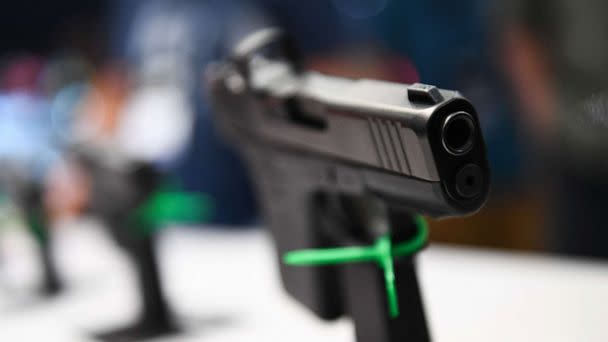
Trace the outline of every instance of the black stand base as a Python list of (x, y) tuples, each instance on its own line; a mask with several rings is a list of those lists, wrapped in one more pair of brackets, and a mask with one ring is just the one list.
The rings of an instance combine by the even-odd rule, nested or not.
[(42, 187), (38, 184), (31, 183), (24, 186), (16, 197), (20, 207), (23, 209), (25, 216), (25, 221), (29, 231), (36, 241), (38, 246), (38, 257), (42, 270), (42, 284), (39, 293), (44, 297), (51, 297), (60, 293), (63, 287), (52, 256), (51, 234), (48, 216), (43, 203), (42, 194)]
[[(387, 300), (383, 272), (374, 263), (367, 263), (347, 265), (342, 269), (343, 284), (345, 291), (344, 299), (347, 312), (354, 322), (357, 342), (430, 342), (431, 338), (426, 320), (421, 292), (419, 287), (413, 255), (394, 259), (395, 286), (397, 290), (400, 313), (398, 317), (389, 317)], [(407, 213), (392, 211), (390, 217), (392, 229), (392, 237), (394, 241), (403, 241), (411, 238), (417, 230), (413, 217)]]
[(113, 331), (98, 334), (94, 335), (96, 339), (111, 342), (127, 342), (148, 339), (172, 334), (176, 334), (180, 332), (173, 318), (173, 316), (165, 300), (162, 289), (158, 264), (156, 259), (155, 242), (153, 235), (149, 235), (138, 238), (132, 238), (125, 247), (131, 256), (137, 273), (137, 280), (142, 302), (142, 307), (139, 321), (132, 325)]
[(50, 247), (50, 242), (46, 240), (40, 243), (40, 262), (42, 266), (42, 285), (40, 290), (40, 294), (44, 297), (52, 297), (60, 293), (63, 288), (62, 282), (60, 280), (53, 261), (51, 256)]
[(39, 292), (42, 297), (49, 298), (54, 297), (60, 294), (63, 289), (62, 285), (61, 284), (57, 282), (47, 281), (42, 286)]
[(94, 336), (97, 340), (109, 342), (129, 342), (150, 339), (179, 333), (179, 330), (175, 324), (169, 323), (164, 318), (156, 321), (141, 321), (130, 326), (120, 328), (116, 330), (98, 334)]
[(346, 301), (347, 309), (354, 323), (357, 342), (429, 342), (431, 338), (428, 330), (414, 264), (412, 258), (408, 257), (401, 260), (395, 260), (395, 273), (400, 315), (395, 318), (389, 317), (383, 275), (376, 265), (370, 264), (359, 264), (346, 266), (343, 271), (346, 285)]

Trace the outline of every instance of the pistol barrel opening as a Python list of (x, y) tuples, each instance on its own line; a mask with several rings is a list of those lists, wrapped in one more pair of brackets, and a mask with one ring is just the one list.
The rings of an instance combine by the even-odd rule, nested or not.
[(442, 142), (445, 149), (450, 153), (456, 155), (461, 155), (470, 151), (474, 144), (475, 136), (475, 128), (471, 115), (465, 112), (457, 112), (449, 115), (444, 122), (442, 132)]

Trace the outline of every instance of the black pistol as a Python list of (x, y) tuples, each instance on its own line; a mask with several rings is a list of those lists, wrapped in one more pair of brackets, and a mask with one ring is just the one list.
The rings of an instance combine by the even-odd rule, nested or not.
[[(247, 163), (256, 186), (260, 205), (275, 242), (280, 257), (293, 250), (372, 244), (380, 236), (389, 235), (395, 243), (409, 239), (416, 231), (413, 216), (419, 214), (436, 218), (469, 214), (478, 210), (486, 200), (489, 188), (489, 170), (483, 138), (476, 112), (470, 102), (457, 92), (417, 83), (408, 85), (365, 79), (357, 80), (335, 77), (304, 70), (292, 43), (279, 29), (269, 28), (250, 34), (236, 46), (232, 58), (225, 62), (208, 66), (206, 74), (209, 96), (215, 110), (215, 119), (221, 131), (238, 149)], [(372, 263), (325, 266), (295, 267), (281, 264), (282, 281), (287, 291), (321, 318), (332, 319), (346, 315), (354, 320), (358, 342), (430, 341), (425, 319), (412, 256), (394, 259), (395, 281), (401, 313), (397, 318), (388, 316), (382, 272)]]

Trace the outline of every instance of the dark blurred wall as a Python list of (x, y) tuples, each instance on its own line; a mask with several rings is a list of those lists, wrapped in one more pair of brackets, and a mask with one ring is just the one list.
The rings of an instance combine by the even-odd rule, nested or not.
[(15, 1), (10, 1), (4, 1), (0, 15), (0, 55), (20, 53), (26, 53), (44, 55), (63, 49), (79, 49), (92, 58), (98, 59), (104, 50), (103, 30), (102, 23), (106, 11), (107, 1), (95, 0), (80, 1), (76, 0), (42, 1), (25, 0)]
[(551, 251), (582, 256), (608, 257), (608, 221), (605, 209), (608, 196), (608, 163), (605, 157), (608, 153), (608, 44), (608, 23), (606, 17), (608, 2), (599, 0), (565, 1), (515, 0), (501, 2), (503, 26), (504, 52), (506, 69), (523, 110), (527, 133), (530, 137), (538, 166), (538, 181), (548, 183), (548, 202), (550, 209), (548, 216), (550, 222), (549, 239)]

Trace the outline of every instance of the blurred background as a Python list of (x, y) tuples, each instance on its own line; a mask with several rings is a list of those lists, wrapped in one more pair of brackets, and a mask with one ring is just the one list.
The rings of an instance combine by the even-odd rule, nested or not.
[[(205, 64), (226, 56), (228, 48), (244, 33), (269, 24), (280, 25), (294, 37), (310, 68), (341, 76), (375, 78), (408, 83), (418, 81), (460, 91), (477, 106), (485, 135), (492, 171), (492, 195), (484, 210), (472, 217), (432, 223), (434, 241), (607, 257), (603, 225), (604, 182), (603, 141), (606, 119), (604, 111), (604, 47), (603, 1), (590, 1), (574, 5), (536, 1), (429, 1), (425, 2), (377, 0), (359, 1), (340, 0), (299, 3), (267, 0), (259, 1), (134, 1), (55, 1), (44, 5), (29, 1), (11, 2), (3, 13), (0, 46), (2, 122), (2, 159), (32, 159), (40, 170), (51, 166), (65, 140), (130, 140), (115, 148), (133, 150), (169, 165), (187, 188), (212, 194), (220, 204), (216, 218), (233, 224), (253, 217), (249, 186), (239, 170), (221, 167), (217, 160), (235, 157), (215, 136), (201, 79)], [(143, 124), (122, 118), (130, 111), (167, 105), (167, 113), (147, 114), (152, 118)], [(170, 137), (185, 135), (176, 118), (192, 115), (192, 135), (186, 138)], [(52, 203), (58, 216), (66, 215), (78, 205)], [(145, 85), (163, 83), (172, 84), (146, 93)], [(54, 173), (38, 171), (40, 179)], [(55, 202), (68, 202), (64, 193)], [(79, 193), (76, 185), (68, 191)]]
[[(74, 157), (74, 150), (99, 150), (108, 164), (121, 163), (113, 155), (151, 165), (181, 190), (207, 196), (213, 212), (196, 226), (233, 230), (258, 229), (259, 218), (247, 173), (235, 153), (221, 141), (214, 129), (202, 79), (206, 64), (226, 57), (230, 47), (241, 37), (254, 29), (278, 24), (294, 38), (308, 68), (344, 77), (381, 79), (405, 83), (421, 82), (459, 91), (476, 105), (484, 133), (492, 172), (491, 196), (482, 211), (470, 217), (431, 222), (431, 241), (454, 245), (504, 249), (600, 260), (608, 257), (608, 234), (605, 211), (608, 193), (608, 45), (608, 3), (600, 0), (565, 1), (517, 0), (439, 0), (417, 1), (377, 0), (289, 1), (275, 0), (157, 0), (85, 1), (59, 0), (42, 2), (24, 0), (6, 2), (0, 14), (0, 183), (2, 195), (0, 238), (29, 216), (21, 198), (37, 193), (40, 208), (47, 214), (50, 231), (75, 218), (86, 216), (92, 201), (96, 175)], [(0, 267), (15, 277), (26, 273), (27, 263), (7, 265), (19, 253), (5, 241), (0, 249)]]

